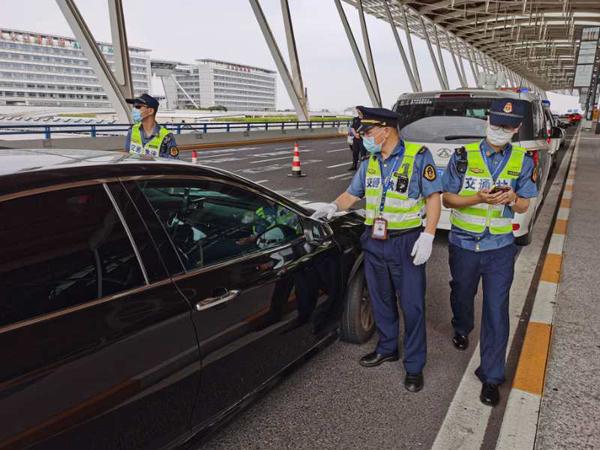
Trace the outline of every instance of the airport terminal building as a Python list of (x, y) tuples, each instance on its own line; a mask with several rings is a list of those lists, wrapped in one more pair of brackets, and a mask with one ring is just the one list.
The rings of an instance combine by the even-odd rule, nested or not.
[(174, 68), (174, 76), (178, 83), (177, 96), (177, 102), (178, 108), (200, 107), (205, 108), (219, 106), (224, 106), (229, 111), (274, 111), (276, 107), (276, 72), (267, 69), (227, 62), (210, 59), (199, 59), (195, 63), (187, 65), (181, 64)]
[[(102, 108), (111, 107), (106, 94), (77, 41), (67, 37), (6, 29), (0, 29), (0, 105), (15, 105), (61, 107), (79, 107)], [(149, 91), (151, 74), (149, 50), (130, 46), (130, 61), (135, 95)], [(113, 59), (113, 49), (111, 44), (97, 43), (111, 67)]]

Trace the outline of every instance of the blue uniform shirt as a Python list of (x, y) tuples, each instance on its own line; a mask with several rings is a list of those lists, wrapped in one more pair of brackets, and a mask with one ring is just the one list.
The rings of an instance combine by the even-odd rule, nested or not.
[[(448, 241), (452, 244), (471, 251), (483, 251), (496, 249), (511, 245), (514, 241), (513, 233), (497, 235), (492, 235), (487, 227), (483, 233), (472, 233), (452, 226)], [(520, 176), (511, 182), (511, 186), (518, 196), (522, 198), (529, 198), (536, 197), (538, 192), (536, 184), (532, 179), (534, 164), (532, 157), (525, 156)], [(480, 144), (481, 152), (487, 154), (489, 151), (490, 157), (484, 158), (491, 173), (500, 173), (508, 160), (513, 147), (509, 144), (500, 152), (495, 152), (485, 139)], [(457, 156), (455, 152), (450, 160), (442, 178), (444, 192), (459, 193), (463, 183), (464, 173), (459, 173), (456, 166)], [(514, 218), (514, 213), (510, 207), (506, 206), (502, 215), (507, 218)]]
[[(426, 198), (430, 195), (437, 192), (442, 192), (442, 184), (440, 179), (435, 170), (435, 164), (432, 156), (429, 150), (425, 149), (422, 153), (418, 153), (415, 157), (413, 172), (409, 183), (408, 194), (408, 198), (417, 198), (421, 195)], [(400, 166), (402, 157), (404, 153), (404, 144), (401, 139), (400, 142), (384, 162), (381, 153), (376, 154), (379, 163), (382, 176), (384, 179), (388, 177), (394, 167), (398, 170)], [(347, 190), (348, 193), (356, 197), (361, 198), (365, 196), (365, 182), (367, 169), (370, 157), (362, 162), (358, 170), (354, 176)], [(430, 181), (424, 177), (424, 170), (428, 165), (432, 165), (436, 174), (434, 179)]]
[[(172, 156), (170, 150), (177, 146), (175, 139), (172, 133), (169, 133), (165, 138), (162, 143), (159, 153), (159, 157), (175, 159), (178, 159), (178, 156)], [(159, 135), (160, 129), (160, 125), (157, 123), (151, 135), (147, 136), (142, 126), (140, 132), (142, 143), (144, 146), (154, 137)], [(125, 141), (125, 151), (128, 152), (130, 147), (132, 129), (129, 129)]]

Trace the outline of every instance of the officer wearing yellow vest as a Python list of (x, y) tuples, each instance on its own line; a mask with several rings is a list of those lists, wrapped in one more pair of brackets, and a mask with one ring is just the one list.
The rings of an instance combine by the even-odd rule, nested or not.
[[(362, 162), (348, 189), (332, 203), (319, 207), (312, 217), (329, 219), (338, 211), (348, 209), (364, 196), (366, 200), (366, 228), (360, 240), (365, 257), (364, 268), (379, 338), (376, 349), (360, 359), (359, 363), (365, 367), (375, 367), (387, 361), (399, 360), (398, 344), (399, 328), (398, 301), (403, 312), (405, 329), (403, 362), (406, 372), (404, 384), (407, 391), (416, 392), (422, 389), (424, 382), (422, 372), (426, 361), (425, 280), (425, 262), (429, 259), (441, 208), (441, 181), (438, 177), (432, 156), (428, 149), (401, 139), (397, 129), (399, 118), (397, 114), (387, 109), (357, 106), (362, 116), (359, 132), (364, 136), (363, 143), (370, 156)], [(423, 218), (426, 212), (427, 224), (423, 231)]]
[(453, 345), (460, 350), (468, 348), (468, 336), (474, 327), (474, 299), (481, 278), (483, 286), (482, 320), (480, 340), (480, 367), (475, 371), (482, 384), (480, 399), (486, 405), (495, 406), (499, 401), (498, 385), (505, 381), (505, 359), (509, 328), (509, 293), (513, 279), (515, 258), (517, 252), (512, 226), (513, 213), (525, 213), (529, 206), (529, 199), (537, 195), (536, 179), (537, 173), (533, 159), (524, 148), (510, 144), (512, 138), (518, 131), (530, 104), (526, 101), (508, 98), (495, 100), (491, 103), (486, 139), (468, 145), (455, 151), (443, 176), (443, 202), (445, 207), (452, 208), (450, 221), (452, 226), (449, 236), (449, 262), (452, 280), (450, 299), (453, 315), (452, 323), (454, 330)]
[(179, 154), (173, 134), (156, 122), (156, 115), (159, 105), (158, 100), (147, 94), (142, 94), (141, 96), (131, 99), (126, 99), (127, 103), (133, 104), (132, 117), (135, 123), (129, 131), (126, 138), (125, 145), (125, 151), (134, 154), (145, 155), (154, 157), (173, 158), (178, 158)]

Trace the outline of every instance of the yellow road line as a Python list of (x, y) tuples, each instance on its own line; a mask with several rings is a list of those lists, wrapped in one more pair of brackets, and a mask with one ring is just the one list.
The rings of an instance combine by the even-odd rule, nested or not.
[(543, 391), (544, 379), (552, 328), (549, 324), (530, 322), (528, 325), (515, 376), (512, 387), (517, 389), (541, 396)]

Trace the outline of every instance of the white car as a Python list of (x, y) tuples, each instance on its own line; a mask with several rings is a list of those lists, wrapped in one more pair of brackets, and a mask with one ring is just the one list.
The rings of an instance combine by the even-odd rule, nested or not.
[[(553, 158), (552, 142), (548, 133), (549, 129), (540, 99), (532, 94), (519, 92), (473, 89), (458, 89), (460, 90), (413, 93), (401, 95), (393, 108), (401, 117), (400, 133), (403, 139), (424, 145), (431, 151), (437, 167), (438, 175), (442, 175), (455, 149), (485, 137), (489, 110), (491, 103), (494, 99), (508, 97), (527, 101), (530, 106), (518, 134), (514, 139), (513, 144), (521, 146), (531, 152), (536, 166), (537, 176), (538, 198), (531, 200), (529, 210), (524, 214), (515, 214), (513, 221), (513, 232), (519, 245), (526, 245), (530, 243), (534, 219), (543, 194)], [(444, 208), (437, 228), (450, 229), (449, 210)]]

